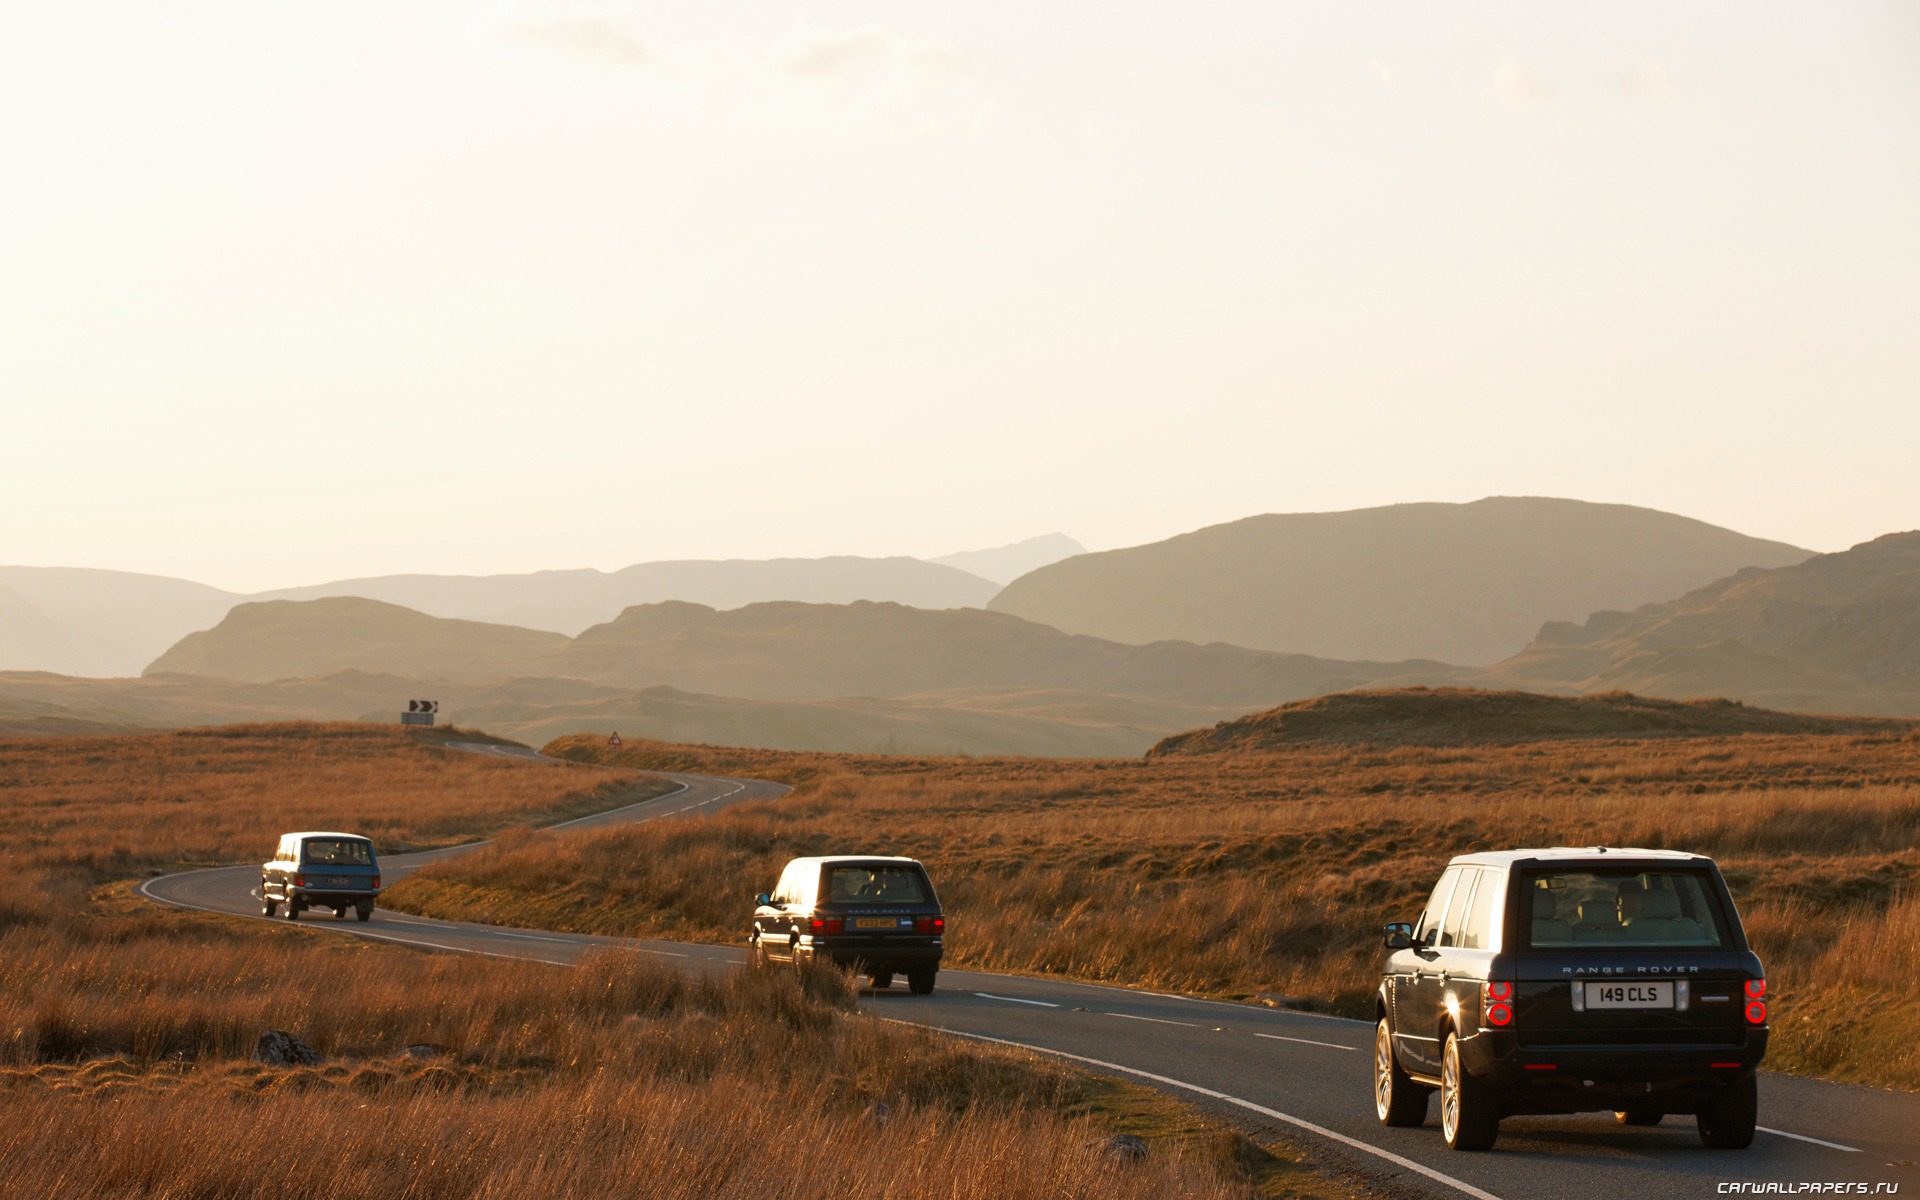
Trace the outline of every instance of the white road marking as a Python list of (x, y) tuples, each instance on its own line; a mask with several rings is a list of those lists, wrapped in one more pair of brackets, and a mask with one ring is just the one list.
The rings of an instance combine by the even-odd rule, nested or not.
[(634, 804), (625, 806), (621, 809), (609, 810), (605, 812), (591, 814), (547, 827), (546, 831), (560, 830), (582, 822), (605, 818), (626, 808), (633, 808), (663, 800), (691, 789), (692, 783), (682, 782), (676, 789)]
[[(1479, 1200), (1501, 1200), (1496, 1195), (1407, 1158), (1324, 1127), (1250, 1101), (1192, 1083), (1118, 1064), (1024, 1043), (939, 1028), (944, 1034), (1046, 1054), (1189, 1091), (1254, 1112), (1316, 1134), (1392, 1163)], [(920, 1028), (928, 1028), (904, 1020), (883, 1017), (879, 1019)]]
[(976, 996), (993, 1000), (1017, 1003), (1052, 1008), (1060, 1008), (1061, 1004), (1022, 998), (998, 995), (982, 992), (974, 992)]
[(1808, 1136), (1771, 1128), (1756, 1126), (1757, 1131), (1850, 1153), (1858, 1153), (1863, 1152), (1858, 1148), (1849, 1146)]
[(1361, 1048), (1301, 1038), (1255, 1032), (1254, 1036), (1263, 1038), (1324, 1047), (1347, 1051), (1355, 1051)]
[(663, 951), (644, 947), (632, 947), (632, 949), (638, 952), (661, 956), (680, 958), (686, 958), (690, 956), (683, 953)]
[(1114, 1012), (1105, 1012), (1101, 1014), (1126, 1019), (1195, 1028), (1200, 1027), (1193, 1023), (1157, 1018)]

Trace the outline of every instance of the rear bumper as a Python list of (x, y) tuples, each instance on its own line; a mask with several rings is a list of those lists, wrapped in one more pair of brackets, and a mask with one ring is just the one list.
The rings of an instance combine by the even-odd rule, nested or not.
[(321, 907), (334, 907), (374, 901), (378, 897), (380, 889), (302, 888), (292, 888), (289, 897), (304, 904)]
[(1472, 1075), (1498, 1089), (1507, 1099), (1506, 1108), (1510, 1113), (1601, 1111), (1621, 1108), (1630, 1103), (1684, 1112), (1704, 1104), (1728, 1086), (1752, 1075), (1764, 1058), (1768, 1039), (1767, 1028), (1739, 1030), (1737, 1042), (1702, 1045), (1585, 1044), (1561, 1046), (1536, 1044), (1521, 1048), (1510, 1031), (1485, 1031), (1462, 1042), (1463, 1064)]
[(939, 967), (943, 953), (941, 944), (897, 945), (876, 944), (854, 945), (840, 944), (828, 939), (803, 940), (797, 948), (798, 957), (804, 961), (830, 962), (843, 967), (859, 966), (866, 969), (905, 972)]

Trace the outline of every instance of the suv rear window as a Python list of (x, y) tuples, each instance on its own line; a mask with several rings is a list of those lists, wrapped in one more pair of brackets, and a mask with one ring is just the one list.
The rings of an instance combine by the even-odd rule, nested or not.
[(371, 848), (368, 843), (355, 840), (330, 840), (310, 839), (305, 842), (303, 847), (304, 861), (311, 864), (336, 865), (372, 865)]
[(1729, 943), (1714, 891), (1704, 872), (1689, 870), (1584, 869), (1531, 872), (1526, 877), (1527, 914), (1523, 927), (1529, 930), (1531, 948), (1725, 948)]
[(931, 894), (920, 871), (912, 867), (885, 866), (837, 865), (828, 869), (823, 902), (861, 904), (926, 904), (931, 902)]

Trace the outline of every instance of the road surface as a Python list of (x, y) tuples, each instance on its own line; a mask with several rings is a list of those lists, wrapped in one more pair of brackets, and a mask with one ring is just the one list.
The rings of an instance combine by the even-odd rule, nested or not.
[[(1748, 1151), (1707, 1151), (1699, 1145), (1691, 1118), (1673, 1117), (1654, 1129), (1622, 1128), (1608, 1115), (1508, 1118), (1493, 1153), (1448, 1152), (1437, 1131), (1437, 1101), (1425, 1129), (1386, 1129), (1373, 1118), (1369, 1024), (1360, 1021), (1057, 980), (945, 969), (933, 996), (912, 997), (903, 986), (862, 994), (861, 1008), (876, 1016), (1052, 1053), (1108, 1073), (1132, 1077), (1237, 1116), (1243, 1123), (1280, 1129), (1377, 1180), (1389, 1193), (1489, 1199), (1647, 1200), (1732, 1194), (1727, 1185), (1859, 1184), (1858, 1194), (1920, 1194), (1920, 1096), (1765, 1073), (1761, 1078), (1761, 1133)], [(437, 920), (381, 910), (367, 923), (310, 914), (304, 926), (418, 947), (567, 964), (598, 948), (617, 947), (671, 960), (691, 969), (723, 969), (745, 962), (743, 947), (630, 940)], [(555, 826), (579, 829), (711, 812), (743, 800), (775, 798), (789, 790), (776, 783), (667, 773), (678, 789), (655, 799)], [(257, 864), (155, 877), (139, 889), (156, 902), (259, 918)], [(472, 850), (477, 844), (381, 859), (389, 883), (432, 861)], [(740, 885), (744, 932), (754, 880)], [(480, 752), (526, 757), (518, 748), (475, 749)]]

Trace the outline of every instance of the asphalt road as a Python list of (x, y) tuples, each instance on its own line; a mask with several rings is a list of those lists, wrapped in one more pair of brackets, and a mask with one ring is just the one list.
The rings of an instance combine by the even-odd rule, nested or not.
[[(1651, 1130), (1620, 1127), (1610, 1115), (1509, 1118), (1493, 1153), (1450, 1153), (1439, 1139), (1436, 1102), (1426, 1129), (1385, 1129), (1374, 1120), (1371, 1094), (1371, 1026), (1360, 1021), (1064, 981), (947, 969), (931, 997), (910, 996), (903, 985), (862, 995), (861, 1008), (876, 1016), (1052, 1053), (1109, 1073), (1129, 1076), (1304, 1140), (1371, 1177), (1392, 1194), (1594, 1200), (1643, 1200), (1737, 1194), (1730, 1187), (1782, 1184), (1781, 1194), (1838, 1194), (1788, 1191), (1811, 1184), (1858, 1185), (1850, 1194), (1920, 1194), (1920, 1097), (1766, 1073), (1761, 1077), (1761, 1134), (1747, 1151), (1708, 1151), (1699, 1145), (1691, 1118), (1673, 1117)], [(745, 962), (742, 947), (615, 939), (436, 920), (380, 910), (369, 923), (309, 915), (301, 925), (425, 948), (570, 964), (595, 948), (619, 948), (674, 960), (691, 969), (725, 969)], [(673, 774), (678, 790), (653, 800), (555, 826), (578, 829), (710, 812), (744, 800), (775, 798), (788, 789), (773, 783)], [(259, 918), (257, 864), (150, 878), (140, 890), (156, 902)], [(430, 861), (471, 850), (476, 844), (381, 859), (389, 883)], [(756, 881), (741, 881), (743, 933)], [(520, 758), (532, 753), (513, 749), (461, 747)]]

